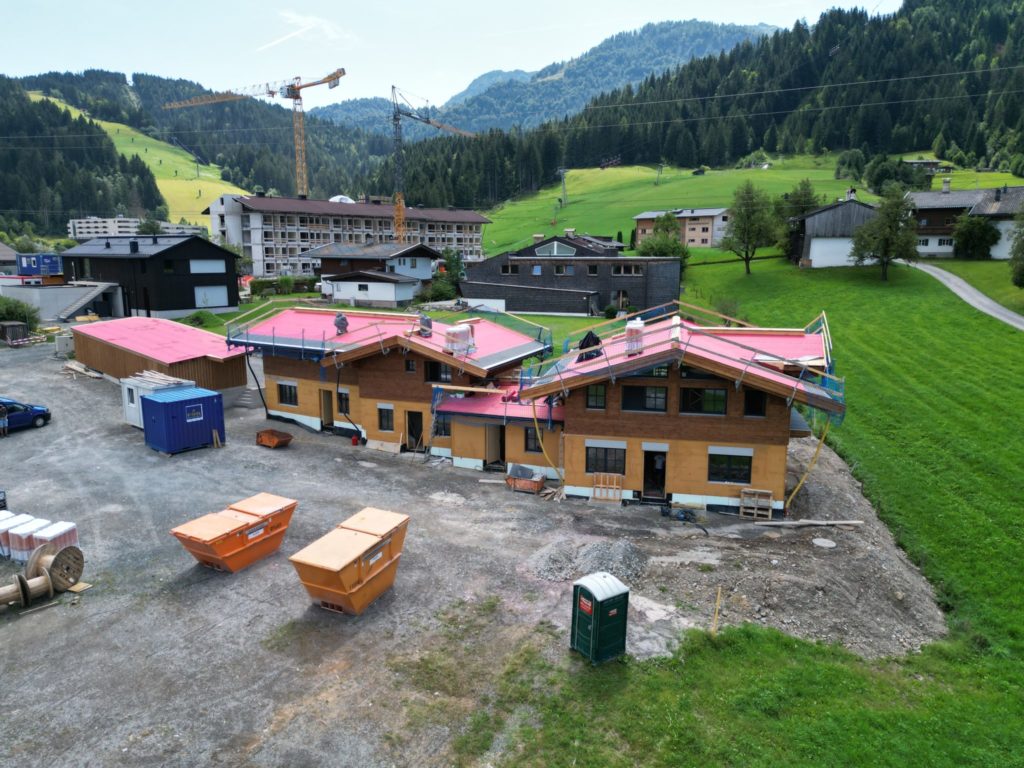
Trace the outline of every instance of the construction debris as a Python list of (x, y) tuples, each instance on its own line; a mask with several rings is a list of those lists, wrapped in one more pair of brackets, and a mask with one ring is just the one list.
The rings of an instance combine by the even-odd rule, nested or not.
[(819, 520), (808, 519), (804, 520), (770, 521), (755, 521), (754, 525), (760, 526), (781, 527), (797, 527), (820, 526), (854, 526), (863, 525), (864, 520)]
[(76, 360), (68, 360), (63, 367), (63, 373), (75, 376), (79, 374), (92, 378), (98, 379), (102, 378), (102, 374), (89, 368)]
[(609, 572), (621, 579), (632, 580), (640, 577), (646, 569), (648, 557), (632, 543), (623, 539), (613, 541), (603, 540), (581, 544), (572, 539), (559, 539), (538, 550), (528, 561), (528, 566), (535, 575), (549, 581), (565, 581), (575, 579), (586, 574), (601, 571)]

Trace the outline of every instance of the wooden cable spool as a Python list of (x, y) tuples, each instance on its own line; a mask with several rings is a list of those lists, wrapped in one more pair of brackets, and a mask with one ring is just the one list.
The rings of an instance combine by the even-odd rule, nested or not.
[(16, 604), (23, 608), (27, 607), (35, 600), (41, 597), (52, 598), (56, 592), (63, 592), (78, 582), (84, 569), (84, 557), (80, 549), (74, 546), (66, 547), (58, 551), (56, 545), (49, 543), (36, 548), (29, 557), (24, 574), (16, 574), (10, 586), (0, 587), (0, 607)]

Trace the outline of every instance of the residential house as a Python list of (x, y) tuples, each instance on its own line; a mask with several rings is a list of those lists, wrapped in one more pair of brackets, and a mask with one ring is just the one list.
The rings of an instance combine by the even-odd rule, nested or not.
[[(210, 215), (211, 233), (227, 243), (242, 247), (243, 255), (252, 259), (253, 273), (261, 277), (273, 277), (280, 274), (312, 275), (320, 266), (310, 250), (330, 243), (357, 245), (391, 243), (393, 239), (393, 207), (379, 202), (352, 203), (266, 196), (261, 193), (253, 196), (222, 195), (203, 212)], [(424, 244), (437, 251), (452, 247), (467, 262), (483, 260), (481, 227), (490, 221), (474, 211), (450, 209), (408, 208), (405, 213), (406, 243)]]
[(688, 246), (707, 247), (718, 247), (725, 236), (729, 215), (728, 208), (692, 208), (690, 209), (676, 209), (669, 211), (646, 211), (633, 217), (636, 224), (636, 245), (639, 246), (645, 238), (653, 234), (655, 220), (666, 213), (671, 213), (678, 222), (680, 240)]
[[(234, 254), (202, 237), (190, 235), (142, 235), (135, 237), (113, 237), (97, 238), (65, 251), (63, 255), (65, 277), (72, 282), (93, 282), (119, 285), (118, 312), (112, 307), (99, 308), (100, 314), (176, 318), (190, 314), (200, 309), (217, 313), (235, 311), (238, 307), (238, 289)], [(82, 307), (69, 307), (61, 316), (69, 316)]]
[(656, 306), (678, 299), (680, 283), (680, 262), (674, 257), (623, 257), (615, 245), (600, 245), (592, 238), (583, 239), (570, 229), (565, 235), (545, 238), (537, 234), (533, 244), (518, 251), (506, 253), (466, 267), (466, 276), (460, 283), (460, 291), (470, 304), (485, 304), (504, 311), (538, 312), (597, 315), (609, 305), (619, 308)]
[(825, 267), (850, 266), (854, 263), (851, 257), (854, 232), (862, 225), (876, 216), (878, 211), (872, 206), (851, 197), (790, 219), (790, 249), (791, 259), (802, 267), (818, 268)]
[(1024, 206), (1024, 187), (1018, 186), (954, 191), (950, 189), (950, 179), (945, 178), (941, 191), (908, 192), (906, 196), (915, 207), (916, 212), (918, 243), (917, 249), (919, 256), (938, 258), (954, 256), (954, 230), (957, 219), (964, 213), (988, 218), (1000, 232), (1000, 239), (991, 250), (991, 258), (996, 259), (1009, 259), (1014, 217)]
[(320, 260), (321, 268), (321, 293), (336, 302), (346, 302), (358, 306), (370, 306), (396, 308), (406, 306), (431, 278), (434, 264), (442, 255), (426, 245), (386, 243), (363, 245), (351, 245), (330, 243), (308, 251), (309, 255)]
[(1024, 208), (1024, 186), (1004, 187), (986, 190), (979, 200), (970, 210), (971, 216), (982, 216), (988, 218), (1000, 233), (1000, 239), (992, 248), (990, 254), (992, 259), (1005, 260), (1010, 259), (1015, 218)]
[(331, 429), (399, 449), (428, 450), (436, 455), (452, 456), (451, 419), (436, 416), (432, 406), (438, 391), (491, 387), (500, 379), (513, 382), (522, 360), (550, 352), (550, 333), (538, 326), (529, 335), (485, 319), (474, 318), (454, 324), (437, 322), (414, 315), (295, 308), (248, 326), (228, 326), (227, 344), (262, 352), (268, 413), (274, 417), (293, 421), (314, 429)]

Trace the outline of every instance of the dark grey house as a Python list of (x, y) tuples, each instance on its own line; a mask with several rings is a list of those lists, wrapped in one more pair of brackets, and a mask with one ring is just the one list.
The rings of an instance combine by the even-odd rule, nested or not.
[[(217, 313), (237, 310), (239, 301), (235, 257), (233, 253), (200, 237), (192, 235), (138, 235), (99, 237), (63, 252), (65, 278), (69, 281), (96, 281), (120, 286), (121, 308), (125, 316), (182, 317), (200, 309)], [(93, 307), (100, 315), (111, 315), (110, 307)]]
[(493, 257), (477, 264), (466, 265), (466, 278), (460, 282), (460, 291), (467, 302), (486, 302), (506, 311), (598, 314), (609, 305), (624, 309), (628, 307), (647, 308), (678, 299), (680, 288), (680, 263), (673, 257), (627, 257), (619, 254), (620, 243), (603, 245), (598, 239), (570, 234), (537, 240), (527, 248)]
[(848, 266), (853, 264), (850, 255), (853, 244), (853, 235), (857, 228), (878, 214), (874, 207), (851, 197), (790, 219), (790, 249), (791, 259), (802, 267), (818, 268), (823, 267)]

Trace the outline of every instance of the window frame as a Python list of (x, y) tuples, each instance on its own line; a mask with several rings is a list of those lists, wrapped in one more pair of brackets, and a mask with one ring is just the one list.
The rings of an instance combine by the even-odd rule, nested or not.
[(434, 437), (451, 437), (451, 427), (452, 423), (451, 414), (447, 413), (436, 413), (434, 416)]
[(338, 389), (336, 393), (336, 405), (339, 415), (349, 415), (351, 411), (351, 407), (350, 394), (348, 390), (342, 390)]
[[(291, 381), (277, 381), (277, 400), (279, 406), (290, 407), (298, 407), (299, 403), (298, 389), (297, 382)], [(285, 395), (287, 390), (289, 394), (288, 398)]]
[[(750, 388), (744, 388), (744, 416), (752, 418), (763, 418), (767, 416), (768, 393), (761, 390)], [(751, 400), (752, 396), (760, 401), (760, 412), (751, 412), (758, 409), (751, 409)]]
[(535, 427), (529, 426), (524, 427), (524, 452), (529, 453), (543, 453), (542, 440)]
[(626, 448), (621, 448), (586, 446), (585, 451), (585, 474), (605, 473), (625, 475), (626, 461)]
[[(607, 407), (607, 385), (603, 383), (588, 385), (585, 391), (586, 397), (586, 409), (591, 410), (599, 410), (604, 411)], [(600, 398), (596, 397), (598, 389), (600, 393)], [(599, 399), (600, 405), (593, 404)]]
[[(728, 389), (724, 387), (680, 387), (679, 410), (679, 415), (718, 416), (726, 416), (728, 409)], [(709, 402), (707, 394), (711, 392), (721, 393), (721, 410), (709, 410), (705, 407)], [(699, 393), (698, 400), (701, 407), (699, 409), (691, 407), (691, 403), (687, 399), (689, 393)]]
[[(452, 369), (449, 364), (431, 360), (426, 362), (425, 371), (425, 381), (431, 383), (452, 383), (453, 378)], [(436, 373), (436, 378), (432, 375)]]
[[(753, 456), (708, 452), (708, 482), (738, 485), (747, 485), (751, 484)], [(724, 472), (716, 474), (716, 463), (717, 469), (721, 470), (724, 463)], [(743, 473), (737, 470), (746, 470)]]
[[(667, 413), (667, 394), (668, 390), (667, 386), (645, 385), (625, 385), (621, 386), (622, 393), (621, 408), (623, 412), (646, 413)], [(642, 391), (643, 407), (634, 407), (635, 403), (627, 404), (627, 395), (638, 391)], [(652, 397), (655, 404), (660, 400), (663, 407), (651, 407)]]
[(416, 364), (416, 360), (413, 358), (407, 358), (404, 363), (404, 368), (406, 373), (415, 373), (417, 369)]
[(378, 414), (378, 431), (383, 432), (394, 432), (394, 412), (393, 408), (382, 408), (379, 404), (377, 408)]

